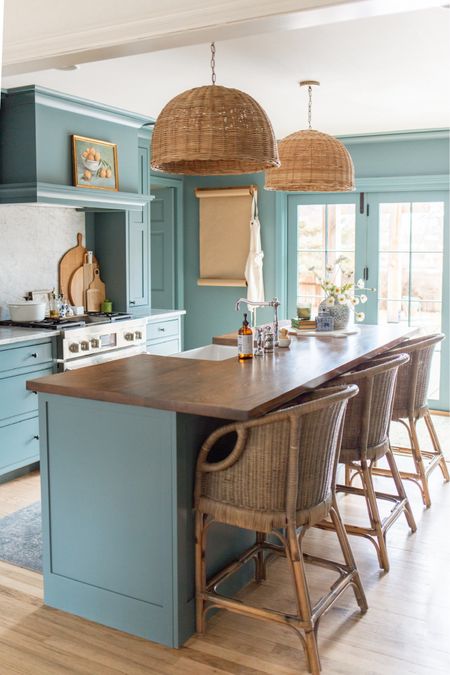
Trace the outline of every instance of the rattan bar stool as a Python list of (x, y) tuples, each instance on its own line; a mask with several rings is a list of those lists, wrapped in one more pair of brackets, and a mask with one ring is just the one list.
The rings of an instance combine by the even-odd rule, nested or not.
[[(198, 633), (205, 632), (205, 614), (214, 607), (289, 626), (299, 635), (306, 653), (310, 671), (315, 675), (320, 671), (317, 637), (319, 619), (351, 584), (361, 611), (366, 611), (367, 603), (356, 565), (337, 507), (334, 490), (337, 461), (347, 400), (357, 394), (357, 386), (318, 390), (309, 395), (306, 402), (248, 422), (230, 424), (212, 433), (202, 446), (197, 462), (195, 492), (196, 528), (196, 624)], [(239, 600), (219, 594), (218, 586), (250, 560), (255, 561), (255, 581), (262, 582), (266, 576), (266, 553), (284, 555), (289, 562), (295, 591), (297, 610), (293, 614), (247, 605)], [(205, 554), (208, 528), (215, 521), (256, 532), (255, 543), (236, 560), (207, 580)], [(307, 555), (303, 551), (302, 544), (305, 532), (329, 514), (334, 524), (345, 562), (341, 563)], [(312, 607), (305, 573), (305, 561), (332, 569), (339, 575), (328, 592)], [(237, 436), (234, 446), (227, 458), (215, 463), (207, 460), (217, 442), (234, 432)], [(278, 542), (268, 541), (269, 535)]]
[[(339, 461), (346, 465), (346, 484), (336, 485), (336, 492), (364, 496), (367, 506), (370, 523), (370, 527), (366, 527), (345, 523), (345, 528), (348, 534), (360, 536), (368, 539), (375, 545), (380, 567), (389, 572), (389, 561), (386, 540), (387, 531), (403, 512), (413, 533), (416, 529), (415, 521), (389, 442), (388, 436), (398, 368), (409, 361), (409, 356), (401, 354), (377, 359), (376, 363), (365, 364), (333, 380), (331, 384), (356, 384), (359, 389), (358, 395), (349, 401), (345, 418), (342, 443)], [(396, 489), (396, 494), (392, 494), (376, 491), (373, 482), (374, 463), (385, 455)], [(390, 513), (382, 520), (377, 500), (385, 500), (394, 503)], [(348, 480), (348, 470), (354, 472), (352, 478), (359, 474), (362, 484), (361, 488), (352, 485), (352, 479)], [(334, 524), (327, 520), (317, 526), (323, 529), (334, 529)]]
[[(444, 334), (433, 334), (406, 340), (396, 348), (388, 352), (392, 355), (403, 353), (409, 354), (410, 361), (399, 370), (397, 385), (392, 414), (392, 421), (399, 422), (406, 427), (410, 441), (410, 447), (393, 446), (393, 452), (399, 455), (412, 457), (414, 464), (415, 471), (406, 471), (400, 470), (400, 476), (417, 484), (421, 491), (423, 502), (427, 508), (431, 506), (431, 501), (428, 482), (428, 476), (439, 465), (445, 481), (450, 481), (449, 472), (427, 403), (427, 398), (433, 353), (436, 345), (444, 339)], [(425, 451), (421, 449), (417, 433), (416, 424), (423, 417), (434, 449)], [(390, 468), (377, 467), (373, 472), (378, 475), (391, 475)], [(428, 460), (425, 466), (424, 458)]]

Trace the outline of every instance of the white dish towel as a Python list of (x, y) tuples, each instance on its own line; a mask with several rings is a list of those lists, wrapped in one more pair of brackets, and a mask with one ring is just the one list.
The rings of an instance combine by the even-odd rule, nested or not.
[(247, 299), (256, 302), (265, 300), (264, 290), (263, 269), (263, 262), (264, 254), (261, 246), (260, 223), (258, 215), (257, 196), (256, 190), (253, 190), (252, 207), (250, 225), (250, 248), (245, 269), (245, 276), (247, 284)]

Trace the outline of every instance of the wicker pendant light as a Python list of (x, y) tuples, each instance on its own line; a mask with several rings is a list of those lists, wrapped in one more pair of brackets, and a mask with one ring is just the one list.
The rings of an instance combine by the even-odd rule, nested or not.
[(261, 106), (249, 95), (239, 90), (216, 85), (215, 64), (215, 44), (211, 43), (211, 57), (212, 84), (187, 90), (168, 102), (157, 118), (152, 138), (152, 154), (151, 165), (153, 169), (176, 174), (201, 175), (240, 174), (257, 172), (280, 165), (276, 141), (270, 121)]
[(308, 86), (309, 99), (308, 114), (309, 129), (297, 131), (281, 140), (278, 145), (281, 164), (280, 169), (270, 169), (266, 171), (265, 180), (265, 186), (267, 190), (316, 192), (342, 192), (355, 190), (354, 166), (350, 154), (342, 143), (333, 136), (311, 129), (312, 86), (321, 84), (318, 81), (301, 81), (299, 86)]

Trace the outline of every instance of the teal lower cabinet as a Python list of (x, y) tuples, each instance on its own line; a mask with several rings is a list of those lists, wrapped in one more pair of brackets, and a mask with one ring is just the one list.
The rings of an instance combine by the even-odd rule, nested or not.
[[(201, 443), (209, 433), (226, 421), (159, 410), (39, 393), (44, 556), (44, 600), (47, 605), (171, 647), (180, 647), (195, 630), (193, 493), (195, 462)], [(211, 574), (233, 558), (254, 540), (251, 533), (222, 526), (210, 527), (208, 567)], [(238, 584), (249, 581), (252, 570), (244, 568)]]
[(155, 355), (170, 355), (181, 351), (181, 320), (179, 316), (178, 317), (161, 320), (149, 320), (147, 325), (146, 348), (147, 353)]
[(38, 398), (35, 392), (26, 390), (26, 381), (32, 377), (39, 377), (51, 374), (53, 370), (53, 344), (51, 340), (46, 341), (14, 344), (10, 344), (0, 348), (0, 477), (39, 461)]

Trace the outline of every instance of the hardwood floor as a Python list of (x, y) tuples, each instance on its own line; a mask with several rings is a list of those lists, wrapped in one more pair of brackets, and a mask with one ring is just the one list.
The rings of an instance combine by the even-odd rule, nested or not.
[[(191, 638), (183, 649), (171, 650), (43, 606), (42, 598), (42, 577), (38, 574), (0, 562), (0, 675), (113, 675), (117, 674), (204, 675), (292, 675), (307, 672), (303, 651), (295, 633), (283, 627), (223, 612), (210, 619), (206, 636)], [(450, 585), (449, 581), (450, 539), (449, 535), (450, 503), (450, 484), (444, 484), (438, 471), (431, 476), (432, 508), (426, 511), (422, 508), (418, 488), (407, 486), (418, 524), (417, 534), (410, 535), (405, 520), (401, 518), (387, 534), (392, 571), (385, 575), (378, 569), (375, 552), (370, 542), (352, 537), (352, 544), (361, 572), (369, 603), (369, 612), (363, 617), (358, 613), (352, 592), (345, 593), (323, 618), (319, 630), (319, 645), (324, 675), (426, 675), (450, 672)], [(278, 560), (270, 565), (268, 581), (261, 586), (250, 585), (243, 593), (250, 601), (288, 609), (292, 604), (289, 574), (284, 560)], [(32, 474), (10, 484), (0, 485), (1, 514), (16, 510), (36, 499), (39, 487), (37, 474)], [(307, 537), (307, 551), (334, 554), (337, 550), (333, 533), (314, 530)], [(365, 512), (365, 506), (351, 496), (341, 501), (343, 515), (360, 520)], [(320, 568), (312, 568), (309, 575), (314, 596), (327, 586), (328, 572)]]

